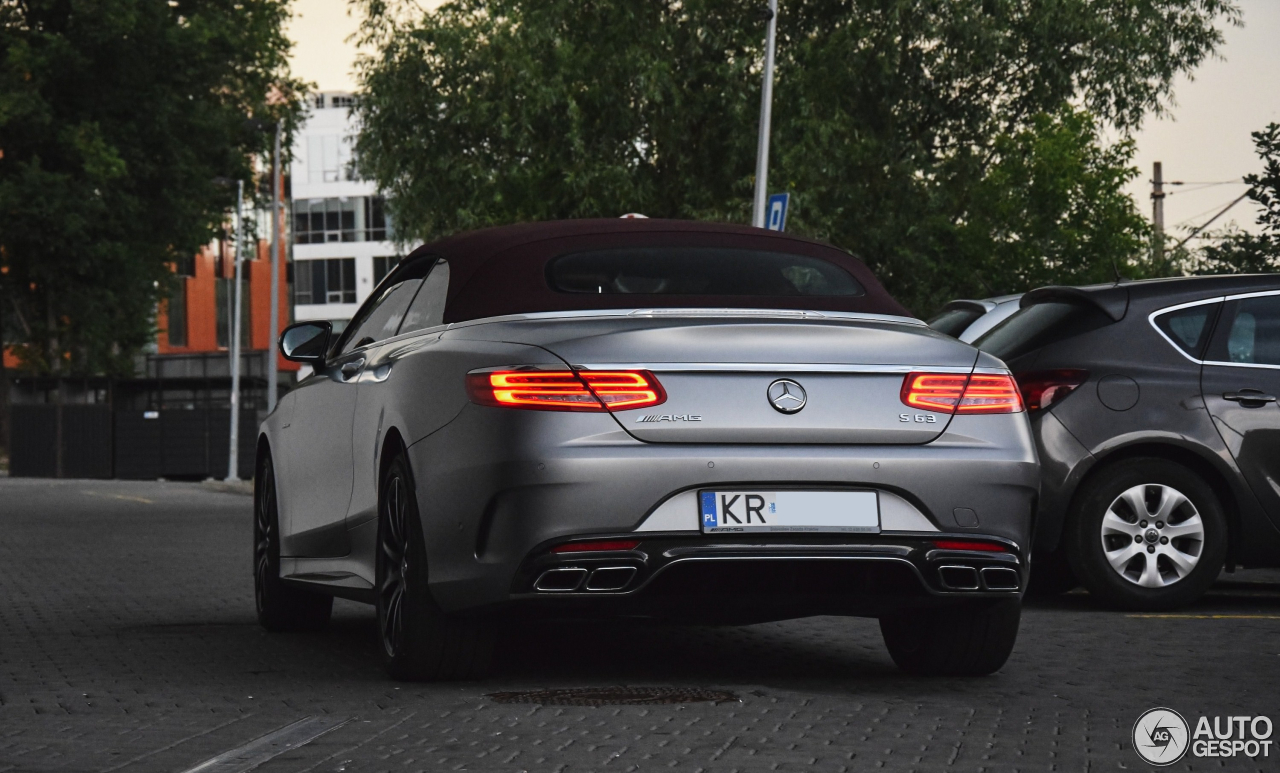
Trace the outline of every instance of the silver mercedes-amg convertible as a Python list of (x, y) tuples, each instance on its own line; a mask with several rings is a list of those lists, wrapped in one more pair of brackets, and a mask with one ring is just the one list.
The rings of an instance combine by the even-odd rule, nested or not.
[(1017, 634), (1039, 478), (1036, 455), (1020, 393), (1004, 364), (909, 317), (858, 259), (827, 244), (741, 226), (623, 218), (519, 225), (457, 235), (417, 249), (382, 281), (339, 336), (324, 322), (295, 323), (280, 337), (284, 355), (314, 371), (286, 395), (260, 428), (255, 481), (255, 583), (259, 620), (269, 630), (315, 629), (327, 623), (334, 596), (374, 603), (383, 659), (392, 676), (407, 679), (469, 678), (483, 673), (497, 630), (523, 618), (615, 616), (712, 624), (744, 624), (817, 615), (878, 617), (889, 654), (908, 673), (985, 675), (1004, 665)]

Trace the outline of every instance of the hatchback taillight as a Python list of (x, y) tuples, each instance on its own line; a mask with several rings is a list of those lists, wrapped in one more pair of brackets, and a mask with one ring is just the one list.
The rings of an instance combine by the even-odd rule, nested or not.
[(1017, 374), (1016, 378), (1027, 409), (1032, 411), (1046, 409), (1067, 396), (1088, 379), (1089, 371), (1078, 369), (1055, 369)]
[(569, 411), (619, 411), (653, 406), (665, 402), (666, 394), (656, 377), (648, 371), (586, 371), (552, 370), (509, 371), (505, 370), (467, 374), (466, 382), (468, 394), (473, 402), (483, 405), (518, 408)]
[(908, 374), (903, 383), (901, 397), (902, 402), (910, 407), (922, 410), (951, 414), (993, 414), (1022, 412), (1023, 404), (1017, 386), (1012, 377), (1004, 374), (961, 374), (916, 372)]

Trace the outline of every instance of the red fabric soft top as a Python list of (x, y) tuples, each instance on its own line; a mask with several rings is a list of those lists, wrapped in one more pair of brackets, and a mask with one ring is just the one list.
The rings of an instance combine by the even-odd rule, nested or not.
[[(842, 250), (820, 242), (747, 226), (694, 221), (620, 218), (549, 221), (490, 228), (457, 234), (417, 248), (408, 259), (431, 255), (448, 260), (451, 278), (443, 320), (448, 323), (510, 314), (589, 309), (679, 307), (777, 308), (874, 313), (910, 316), (909, 312), (891, 297), (862, 261)], [(792, 253), (823, 259), (847, 270), (864, 287), (865, 295), (846, 297), (791, 296), (715, 296), (648, 294), (599, 294), (559, 292), (548, 286), (545, 265), (553, 258), (569, 253), (629, 246), (644, 247), (722, 247)]]

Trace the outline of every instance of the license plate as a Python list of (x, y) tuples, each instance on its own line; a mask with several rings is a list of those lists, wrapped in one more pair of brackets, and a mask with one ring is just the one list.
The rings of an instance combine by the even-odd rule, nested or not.
[(700, 491), (699, 496), (701, 525), (703, 533), (772, 532), (818, 532), (879, 533), (880, 523), (877, 492), (870, 491)]

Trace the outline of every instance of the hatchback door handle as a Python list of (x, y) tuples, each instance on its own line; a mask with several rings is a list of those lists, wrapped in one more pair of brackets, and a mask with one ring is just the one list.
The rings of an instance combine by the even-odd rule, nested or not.
[(364, 357), (344, 363), (340, 369), (344, 381), (348, 381), (354, 378), (359, 373), (365, 362)]
[(1237, 392), (1232, 392), (1224, 393), (1222, 397), (1225, 400), (1241, 403), (1244, 407), (1257, 407), (1269, 403), (1275, 403), (1278, 399), (1274, 396), (1265, 394), (1258, 390), (1245, 389)]

